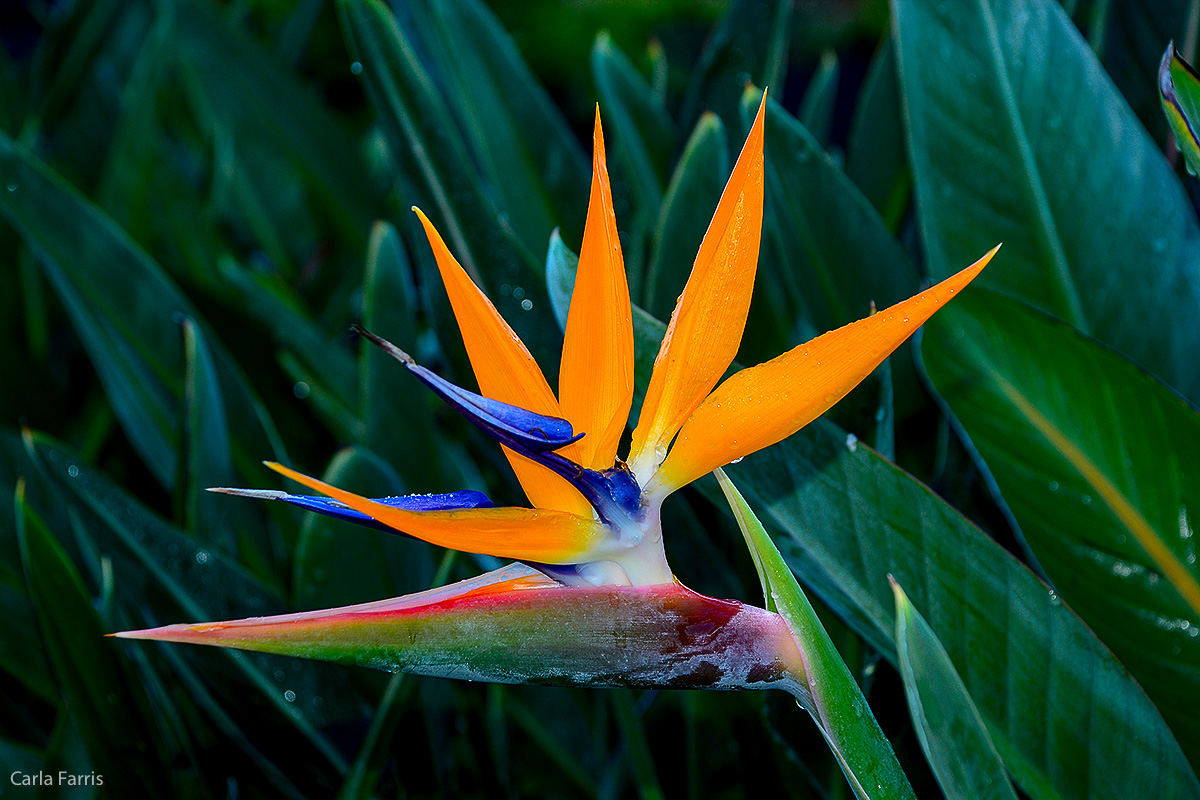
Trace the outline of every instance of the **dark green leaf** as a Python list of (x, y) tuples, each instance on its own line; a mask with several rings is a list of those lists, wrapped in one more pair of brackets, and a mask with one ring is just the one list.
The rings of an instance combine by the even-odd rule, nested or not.
[(822, 148), (828, 147), (830, 139), (838, 88), (840, 71), (838, 59), (835, 52), (828, 50), (822, 53), (819, 64), (806, 89), (797, 117), (800, 122), (813, 136)]
[(845, 172), (881, 215), (888, 230), (897, 232), (910, 202), (912, 179), (905, 149), (904, 124), (901, 113), (900, 89), (893, 40), (889, 37), (876, 51), (853, 113), (846, 149)]
[(986, 726), (941, 642), (925, 620), (913, 606), (898, 583), (892, 582), (896, 603), (896, 639), (898, 664), (904, 684), (911, 716), (923, 749), (947, 800), (1017, 800)]
[(162, 774), (150, 768), (152, 764), (167, 763), (168, 756), (156, 731), (142, 724), (155, 718), (147, 713), (146, 699), (123, 671), (114, 642), (105, 639), (103, 629), (77, 571), (44, 523), (24, 502), (23, 490), (19, 487), (16, 506), (18, 536), (30, 595), (45, 651), (74, 724), (99, 772), (112, 781), (111, 790), (130, 796), (157, 796), (165, 790), (159, 783)]
[(901, 75), (918, 200), (931, 273), (940, 279), (962, 268), (998, 242), (1007, 244), (1003, 254), (981, 278), (984, 285), (1002, 289), (1062, 318), (1141, 363), (1191, 399), (1200, 398), (1200, 375), (1193, 355), (1200, 350), (1200, 231), (1194, 211), (1161, 153), (1118, 95), (1063, 10), (1051, 0), (942, 2), (938, 0), (893, 0)]
[[(433, 571), (432, 553), (429, 545), (406, 537), (360, 526), (316, 514), (307, 514), (296, 549), (294, 578), (295, 606), (303, 608), (331, 607), (396, 596), (428, 587)], [(391, 466), (369, 451), (355, 448), (341, 451), (331, 462), (322, 479), (329, 483), (366, 496), (391, 496), (405, 493), (407, 489)]]
[[(354, 139), (335, 116), (273, 56), (265, 51), (214, 5), (194, 0), (180, 0), (172, 5), (177, 18), (174, 42), (182, 66), (196, 74), (210, 117), (204, 121), (208, 127), (227, 127), (237, 148), (249, 143), (254, 147), (242, 156), (247, 168), (255, 168), (255, 155), (286, 160), (290, 176), (299, 173), (347, 240), (361, 242), (365, 234), (372, 195), (365, 181), (366, 171), (346, 161), (357, 149)], [(263, 185), (258, 188), (271, 192), (274, 187)]]
[(416, 19), (409, 33), (437, 39), (437, 59), (446, 88), (445, 99), (450, 103), (473, 153), (479, 156), (481, 172), (498, 197), (498, 204), (527, 252), (538, 253), (554, 227), (561, 226), (575, 234), (581, 233), (588, 200), (589, 163), (567, 123), (524, 63), (512, 40), (483, 3), (476, 0), (432, 0), (425, 15), (429, 19)]
[(725, 128), (720, 119), (714, 114), (707, 112), (702, 114), (677, 163), (665, 196), (655, 231), (655, 249), (644, 280), (643, 299), (645, 308), (658, 318), (668, 319), (688, 278), (705, 232), (714, 213), (731, 170)]
[[(0, 183), (8, 188), (0, 194), (0, 207), (39, 258), (39, 262), (59, 296), (98, 375), (116, 415), (135, 449), (164, 486), (174, 486), (182, 427), (183, 351), (179, 319), (200, 319), (190, 303), (149, 256), (129, 240), (113, 222), (33, 156), (0, 134)], [(213, 343), (218, 376), (225, 389), (233, 440), (261, 459), (264, 453), (283, 455), (270, 422), (228, 356)]]
[[(471, 154), (436, 83), (385, 4), (379, 0), (341, 0), (339, 7), (350, 48), (362, 65), (361, 77), (378, 114), (394, 158), (417, 199), (445, 239), (448, 247), (517, 333), (549, 375), (557, 369), (561, 340), (552, 327), (544, 324), (551, 316), (539, 258), (526, 250), (503, 220), (482, 177), (473, 170)], [(447, 331), (451, 314), (441, 288), (428, 290), (435, 324)], [(423, 266), (429, 262), (427, 249), (414, 255)], [(423, 269), (423, 276), (437, 281), (432, 271)]]
[[(463, 487), (453, 485), (437, 438), (433, 410), (436, 406), (436, 398), (420, 386), (406, 369), (378, 347), (362, 342), (360, 346), (359, 363), (361, 416), (366, 427), (362, 443), (387, 461), (419, 491), (452, 490)], [(408, 350), (416, 349), (419, 339), (416, 290), (413, 284), (412, 269), (398, 234), (388, 222), (377, 222), (372, 230), (367, 256), (362, 305), (362, 324), (368, 330)]]
[(692, 74), (684, 109), (683, 120), (695, 118), (706, 108), (725, 121), (736, 119), (743, 89), (749, 82), (781, 95), (789, 57), (789, 47), (793, 24), (794, 0), (733, 0), (728, 6), (716, 28), (708, 37), (696, 68)]
[(1114, 352), (1014, 300), (989, 292), (972, 290), (929, 322), (921, 347), (930, 379), (966, 432), (1019, 525), (1029, 547), (1058, 592), (1114, 651), (1155, 701), (1192, 759), (1200, 758), (1200, 578), (1192, 520), (1200, 496), (1200, 475), (1190, 457), (1200, 450), (1200, 413), (1149, 375)]
[(204, 490), (213, 486), (228, 486), (235, 481), (231, 452), (229, 432), (226, 424), (223, 400), (209, 349), (203, 335), (191, 319), (182, 322), (185, 356), (185, 458), (181, 461), (185, 471), (181, 478), (184, 495), (184, 510), (185, 526), (189, 533), (221, 549), (228, 555), (236, 553), (233, 515), (226, 513), (228, 505)]
[(227, 258), (220, 261), (218, 267), (226, 287), (234, 296), (233, 301), (246, 313), (262, 322), (271, 333), (277, 346), (293, 352), (320, 385), (334, 396), (341, 405), (351, 408), (356, 404), (357, 381), (354, 360), (346, 344), (349, 340), (349, 329), (331, 334), (315, 322), (292, 287), (277, 275), (252, 272)]
[(677, 136), (675, 125), (645, 79), (625, 54), (621, 52), (605, 32), (596, 37), (591, 56), (592, 71), (600, 102), (612, 167), (614, 197), (618, 198), (627, 191), (631, 208), (627, 218), (619, 220), (621, 229), (628, 231), (623, 255), (632, 295), (640, 297), (645, 260), (649, 239), (659, 215)]
[[(51, 441), (30, 434), (28, 446), (36, 458), (40, 479), (56, 487), (61, 503), (68, 503), (80, 517), (99, 548), (114, 561), (116, 601), (136, 624), (160, 624), (164, 613), (175, 619), (201, 620), (263, 614), (279, 610), (280, 599), (244, 568), (174, 528)], [(241, 706), (219, 713), (244, 713), (247, 707), (276, 720), (277, 735), (286, 735), (291, 747), (303, 747), (307, 757), (321, 758), (336, 769), (342, 766), (342, 757), (299, 707), (288, 703), (260, 661), (255, 661), (238, 652), (227, 652), (222, 659), (240, 679), (231, 685), (223, 681), (223, 689), (241, 698)], [(299, 685), (310, 669), (306, 666), (293, 666), (289, 679)], [(154, 606), (147, 605), (145, 598), (155, 598)], [(227, 498), (231, 503), (242, 498)]]
[(1088, 36), (1106, 71), (1147, 130), (1160, 143), (1167, 133), (1155, 88), (1157, 71), (1165, 43), (1172, 40), (1183, 43), (1194, 29), (1197, 21), (1192, 15), (1195, 4), (1194, 0), (1129, 0), (1113, 2), (1102, 3), (1104, 14), (1102, 19), (1094, 20)]

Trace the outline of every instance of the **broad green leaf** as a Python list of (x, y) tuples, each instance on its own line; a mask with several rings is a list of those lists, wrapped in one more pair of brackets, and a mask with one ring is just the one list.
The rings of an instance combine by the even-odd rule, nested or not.
[(23, 486), (18, 487), (16, 503), (17, 529), (26, 579), (46, 655), (74, 724), (97, 770), (112, 781), (111, 790), (134, 796), (157, 796), (163, 791), (162, 774), (151, 768), (152, 764), (167, 763), (172, 753), (154, 728), (145, 697), (124, 671), (113, 642), (108, 641), (78, 572), (45, 524), (24, 502)]
[(1178, 147), (1185, 157), (1189, 171), (1194, 175), (1200, 172), (1200, 140), (1197, 133), (1197, 126), (1200, 122), (1200, 78), (1191, 66), (1178, 55), (1172, 43), (1168, 45), (1161, 62), (1158, 78), (1161, 104)]
[(827, 147), (830, 140), (839, 83), (840, 69), (836, 53), (830, 49), (822, 53), (816, 70), (806, 88), (797, 116), (798, 120), (813, 136), (823, 149)]
[(944, 277), (999, 240), (1006, 244), (1004, 256), (982, 277), (983, 285), (1003, 290), (1062, 318), (1139, 362), (1193, 401), (1200, 398), (1200, 375), (1193, 355), (1200, 350), (1200, 231), (1194, 210), (1160, 152), (1122, 100), (1063, 10), (1053, 0), (968, 0), (951, 4), (936, 0), (893, 0), (900, 70), (924, 244), (933, 277)]
[[(1200, 798), (1200, 783), (1158, 710), (1097, 637), (1037, 577), (925, 486), (826, 420), (818, 420), (795, 435), (728, 468), (792, 569), (864, 638), (894, 662), (896, 658), (894, 604), (886, 579), (889, 573), (906, 586), (946, 648), (980, 710), (1007, 768), (1034, 800), (1136, 796)], [(645, 386), (665, 325), (641, 313), (634, 314), (637, 386)], [(697, 488), (718, 499), (716, 485), (706, 479)]]
[(632, 296), (640, 296), (645, 269), (644, 257), (660, 211), (678, 134), (675, 125), (645, 79), (607, 33), (597, 35), (591, 54), (593, 79), (600, 99), (600, 107), (610, 159), (615, 202), (621, 204), (621, 195), (627, 194), (630, 211), (619, 224), (628, 232), (623, 254)]
[(903, 680), (911, 717), (922, 747), (947, 800), (1016, 800), (1016, 796), (982, 718), (938, 637), (908, 599), (900, 585), (893, 580), (892, 585), (896, 603), (896, 638), (898, 666)]
[(857, 797), (863, 800), (873, 797), (916, 798), (907, 779), (862, 693), (781, 554), (750, 507), (723, 471), (718, 469), (715, 474), (742, 532), (759, 574), (768, 610), (776, 611), (785, 619), (799, 647), (811, 696), (811, 707), (807, 708), (835, 755)]
[(972, 290), (928, 323), (921, 347), (930, 380), (966, 433), (1016, 520), (1026, 542), (1060, 596), (1097, 632), (1152, 697), (1193, 759), (1200, 757), (1200, 574), (1194, 530), (1200, 495), (1200, 471), (1195, 470), (1191, 455), (1200, 451), (1200, 413), (1161, 383), (1113, 351), (1017, 301), (991, 292)]
[(897, 232), (911, 200), (912, 176), (908, 166), (894, 40), (889, 36), (876, 51), (854, 109), (846, 149), (846, 174), (881, 215), (889, 231)]
[[(546, 295), (539, 257), (526, 250), (509, 227), (504, 225), (490, 190), (473, 167), (470, 149), (457, 129), (450, 108), (407, 34), (400, 28), (388, 7), (380, 0), (339, 0), (338, 6), (349, 48), (362, 67), (360, 76), (378, 116), (404, 184), (437, 227), (450, 250), (518, 334), (547, 374), (555, 374), (562, 340), (547, 322), (552, 312)], [(452, 323), (448, 304), (432, 266), (427, 244), (412, 252), (433, 288), (426, 289), (435, 326), (447, 333)], [(448, 348), (453, 339), (445, 337), (443, 346)], [(455, 359), (461, 370), (464, 360)]]
[(656, 226), (654, 251), (645, 276), (643, 291), (643, 306), (658, 318), (668, 319), (688, 278), (705, 232), (716, 208), (731, 171), (725, 126), (715, 114), (707, 112), (702, 114), (686, 144), (669, 183)]

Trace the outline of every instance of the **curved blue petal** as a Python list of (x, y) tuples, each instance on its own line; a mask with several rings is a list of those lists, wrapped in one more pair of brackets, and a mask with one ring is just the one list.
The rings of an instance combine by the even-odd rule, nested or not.
[(356, 325), (356, 331), (400, 361), (419, 379), (471, 422), (501, 444), (545, 466), (569, 481), (587, 498), (603, 522), (612, 523), (619, 517), (635, 517), (640, 514), (641, 492), (632, 473), (624, 464), (602, 471), (587, 469), (554, 451), (580, 438), (584, 433), (575, 434), (569, 420), (544, 415), (482, 396), (459, 387), (419, 364), (398, 347)]
[[(255, 498), (282, 501), (319, 513), (392, 533), (399, 533), (395, 530), (330, 498), (320, 496), (296, 495), (274, 490), (257, 490), (222, 488), (213, 488), (208, 491)], [(472, 490), (462, 490), (449, 493), (395, 496), (373, 499), (377, 502), (391, 506), (417, 512), (492, 507), (492, 503), (484, 493)]]
[(523, 454), (536, 454), (556, 450), (583, 437), (583, 433), (575, 434), (569, 420), (540, 414), (506, 403), (488, 398), (455, 385), (415, 362), (413, 358), (391, 343), (356, 325), (356, 331), (400, 361), (424, 383), (467, 419), (500, 443)]

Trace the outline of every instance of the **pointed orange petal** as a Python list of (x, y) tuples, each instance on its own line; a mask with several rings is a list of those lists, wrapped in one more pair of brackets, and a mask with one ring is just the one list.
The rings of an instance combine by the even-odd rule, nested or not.
[[(433, 225), (420, 210), (414, 208), (424, 227), (446, 289), (482, 394), (488, 397), (549, 416), (564, 417), (558, 403), (538, 366), (521, 341), (451, 254)], [(555, 509), (589, 517), (593, 514), (590, 505), (570, 483), (539, 464), (516, 454), (506, 448), (505, 453), (530, 501), (535, 507)], [(572, 444), (558, 450), (563, 456), (578, 462), (579, 456), (577, 445)]]
[(595, 115), (593, 173), (589, 206), (567, 323), (559, 379), (560, 404), (564, 415), (577, 430), (587, 434), (578, 444), (584, 467), (600, 470), (612, 467), (632, 402), (633, 384), (633, 339), (630, 300), (607, 171), (599, 108)]
[(639, 479), (645, 481), (664, 454), (666, 445), (714, 386), (736, 355), (745, 325), (756, 272), (762, 224), (764, 187), (763, 154), (764, 99), (701, 245), (691, 275), (675, 309), (654, 366), (654, 370), (631, 446), (630, 461)]
[(723, 465), (782, 440), (822, 414), (858, 384), (929, 317), (974, 278), (992, 258), (999, 246), (971, 266), (922, 293), (881, 312), (822, 335), (772, 360), (733, 375), (705, 400), (683, 427), (667, 459), (657, 473), (653, 490), (666, 494)]
[(609, 538), (607, 528), (592, 519), (554, 510), (511, 508), (483, 508), (442, 511), (414, 512), (389, 506), (338, 488), (273, 462), (265, 462), (269, 468), (311, 489), (322, 493), (394, 529), (436, 545), (458, 550), (520, 560), (559, 564), (589, 560), (589, 554)]

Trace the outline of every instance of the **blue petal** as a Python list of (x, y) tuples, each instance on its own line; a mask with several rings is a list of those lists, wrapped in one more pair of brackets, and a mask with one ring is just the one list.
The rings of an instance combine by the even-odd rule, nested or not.
[[(214, 488), (209, 491), (255, 498), (283, 501), (315, 512), (393, 533), (397, 531), (359, 512), (349, 508), (335, 500), (321, 496), (295, 495), (280, 491)], [(463, 490), (450, 493), (396, 496), (380, 498), (374, 498), (375, 502), (417, 512), (492, 507), (492, 503), (484, 493), (471, 490)]]
[(498, 442), (552, 470), (573, 484), (589, 501), (603, 522), (611, 523), (620, 517), (636, 517), (640, 514), (641, 492), (631, 472), (622, 464), (603, 472), (587, 469), (554, 451), (580, 438), (583, 434), (575, 435), (569, 421), (532, 412), (513, 405), (487, 398), (457, 386), (415, 362), (412, 357), (389, 342), (357, 326), (357, 331), (401, 362), (424, 383), (470, 421)]
[(540, 414), (506, 403), (485, 397), (457, 386), (417, 363), (408, 354), (389, 342), (356, 325), (354, 329), (401, 362), (424, 383), (466, 418), (498, 442), (525, 455), (554, 451), (582, 437), (583, 433), (575, 434), (569, 420)]

